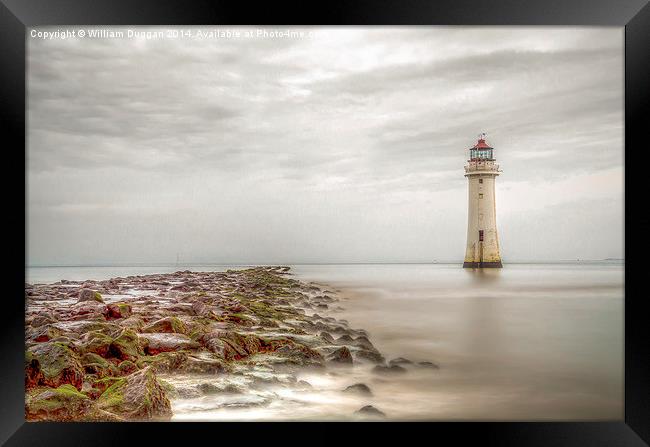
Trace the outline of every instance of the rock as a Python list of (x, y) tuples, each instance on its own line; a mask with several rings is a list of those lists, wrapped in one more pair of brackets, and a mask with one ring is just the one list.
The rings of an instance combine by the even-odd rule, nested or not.
[(165, 352), (154, 355), (142, 357), (136, 362), (136, 365), (141, 368), (145, 368), (150, 365), (156, 372), (170, 372), (179, 370), (186, 362), (189, 355), (185, 352)]
[(407, 372), (408, 371), (404, 368), (398, 365), (385, 366), (383, 365), (378, 365), (373, 368), (372, 372), (378, 374), (398, 374)]
[(367, 360), (374, 363), (384, 363), (385, 359), (378, 351), (371, 351), (361, 349), (363, 350), (355, 351), (354, 356), (359, 359)]
[(366, 405), (360, 409), (355, 412), (355, 413), (360, 415), (367, 416), (385, 417), (387, 415), (381, 411), (371, 405)]
[(337, 349), (333, 352), (327, 356), (327, 361), (330, 362), (345, 364), (352, 364), (353, 362), (352, 356), (350, 350), (345, 346)]
[(176, 394), (178, 398), (185, 399), (191, 399), (196, 398), (201, 396), (201, 392), (195, 388), (193, 387), (177, 387), (176, 390)]
[(144, 347), (144, 352), (148, 355), (155, 355), (162, 352), (178, 351), (188, 349), (197, 349), (200, 347), (199, 343), (192, 340), (187, 335), (170, 333), (148, 333), (144, 334), (140, 334), (139, 338)]
[(372, 396), (372, 392), (370, 388), (365, 384), (361, 383), (359, 383), (346, 387), (343, 391), (343, 392), (352, 393), (369, 396)]
[(129, 360), (124, 360), (118, 365), (119, 375), (125, 376), (137, 371), (139, 369), (138, 368), (135, 363)]
[(339, 344), (345, 345), (346, 344), (351, 344), (355, 341), (354, 340), (349, 334), (346, 334), (336, 339), (336, 343)]
[(188, 373), (211, 374), (224, 372), (226, 370), (226, 366), (220, 359), (211, 359), (189, 355), (184, 363), (178, 368), (183, 372)]
[(132, 329), (124, 329), (116, 339), (114, 339), (110, 346), (109, 351), (110, 355), (121, 360), (125, 360), (136, 361), (140, 356), (145, 355), (139, 343), (138, 335)]
[(102, 378), (117, 375), (119, 374), (119, 370), (114, 364), (109, 362), (105, 359), (94, 353), (87, 353), (82, 357), (81, 362), (86, 374), (93, 374), (98, 378)]
[(95, 301), (101, 303), (105, 303), (100, 293), (96, 291), (89, 289), (81, 289), (79, 292), (79, 297), (77, 302)]
[(402, 357), (400, 357), (390, 360), (389, 365), (397, 365), (412, 364), (413, 362), (407, 359)]
[(168, 419), (172, 416), (171, 405), (164, 388), (158, 381), (152, 368), (145, 368), (126, 377), (119, 379), (102, 393), (97, 402), (98, 408), (131, 420)]
[(323, 330), (320, 334), (320, 337), (324, 339), (326, 341), (330, 343), (334, 343), (335, 340), (334, 339), (328, 332), (324, 331)]
[(85, 334), (82, 338), (82, 343), (81, 348), (83, 352), (90, 353), (94, 353), (102, 357), (107, 357), (109, 352), (110, 347), (113, 341), (113, 339), (101, 332), (97, 331), (92, 331)]
[(49, 341), (56, 338), (61, 336), (63, 333), (62, 331), (50, 325), (39, 326), (36, 330), (28, 330), (29, 337), (32, 341), (39, 342), (39, 343)]
[(81, 301), (73, 305), (65, 317), (65, 321), (93, 320), (96, 321), (105, 321), (106, 305), (94, 300), (90, 300), (86, 301)]
[(143, 320), (139, 317), (133, 316), (133, 315), (125, 319), (120, 322), (120, 326), (124, 328), (129, 328), (134, 330), (135, 331), (141, 331), (144, 326), (144, 324)]
[(33, 354), (29, 351), (25, 351), (25, 389), (27, 390), (35, 387), (42, 383), (44, 379), (38, 360), (34, 358)]
[(165, 317), (143, 328), (143, 332), (148, 333), (172, 333), (185, 334), (187, 333), (187, 329), (185, 325), (181, 320), (176, 317)]
[(35, 328), (53, 323), (57, 322), (56, 321), (52, 316), (48, 315), (41, 315), (39, 314), (34, 317), (31, 322), (31, 326)]
[(25, 370), (32, 377), (26, 377), (26, 383), (34, 383), (35, 380), (38, 385), (42, 385), (55, 388), (65, 384), (70, 384), (80, 390), (83, 382), (83, 370), (78, 357), (76, 353), (63, 343), (53, 342), (46, 342), (30, 347), (26, 356), (26, 361), (30, 367)]
[(220, 388), (210, 383), (202, 383), (198, 385), (197, 384), (197, 389), (203, 394), (205, 395), (214, 394), (221, 392)]
[(89, 409), (92, 404), (91, 400), (85, 395), (81, 393), (73, 386), (69, 384), (65, 384), (55, 388), (34, 393), (26, 399), (25, 410), (26, 419), (32, 421), (39, 420), (68, 421), (82, 419)]
[(367, 350), (373, 351), (377, 351), (373, 344), (370, 341), (366, 336), (360, 336), (355, 339), (354, 340), (354, 345), (357, 346), (361, 347)]
[(430, 368), (435, 369), (439, 369), (439, 366), (429, 361), (421, 361), (423, 362), (418, 362), (418, 366)]
[(121, 303), (113, 303), (107, 305), (106, 314), (106, 319), (115, 319), (128, 318), (132, 313), (132, 308), (130, 304), (119, 302)]

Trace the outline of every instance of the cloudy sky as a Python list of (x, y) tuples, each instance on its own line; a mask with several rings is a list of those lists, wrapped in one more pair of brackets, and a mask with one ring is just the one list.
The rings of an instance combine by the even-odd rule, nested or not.
[(478, 133), (485, 132), (504, 173), (497, 180), (497, 218), (503, 261), (623, 258), (623, 28), (479, 27), (344, 28), (323, 27), (302, 38), (258, 37), (187, 39), (102, 38), (28, 39), (28, 133), (27, 174), (28, 264), (43, 265), (162, 262), (241, 262), (249, 263), (463, 261), (467, 220), (467, 186), (462, 167)]

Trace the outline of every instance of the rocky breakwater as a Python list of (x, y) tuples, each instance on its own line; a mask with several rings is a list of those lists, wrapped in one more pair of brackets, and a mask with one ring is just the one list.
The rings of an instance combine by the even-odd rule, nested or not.
[[(355, 362), (391, 369), (364, 330), (351, 329), (347, 322), (327, 315), (337, 309), (339, 299), (335, 293), (289, 277), (289, 267), (259, 267), (225, 272), (184, 272), (117, 278), (101, 281), (62, 281), (52, 284), (26, 285), (26, 343), (25, 360), (26, 420), (102, 421), (166, 420), (172, 416), (171, 399), (186, 399), (212, 393), (237, 393), (260, 382), (289, 382), (298, 387), (309, 387), (308, 383), (296, 380), (293, 371), (309, 369), (347, 368)], [(223, 387), (202, 383), (190, 387), (172, 383), (175, 376), (192, 377), (239, 377), (247, 380), (229, 382)], [(366, 410), (360, 412), (375, 415), (381, 412)], [(364, 384), (351, 389), (366, 391)]]

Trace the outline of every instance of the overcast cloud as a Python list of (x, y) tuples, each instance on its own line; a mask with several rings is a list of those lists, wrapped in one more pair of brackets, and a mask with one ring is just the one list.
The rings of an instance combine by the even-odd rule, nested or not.
[(29, 265), (149, 262), (233, 262), (255, 263), (463, 261), (467, 216), (467, 188), (463, 167), (477, 134), (484, 131), (504, 172), (497, 180), (497, 218), (503, 261), (623, 258), (623, 28), (471, 27), (350, 28), (312, 28), (314, 36), (301, 39), (257, 38), (190, 40), (100, 39), (28, 40), (28, 261)]

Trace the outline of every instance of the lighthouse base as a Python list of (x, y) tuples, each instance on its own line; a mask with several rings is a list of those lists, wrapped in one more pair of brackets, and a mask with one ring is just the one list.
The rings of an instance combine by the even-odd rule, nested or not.
[(464, 262), (463, 267), (464, 268), (503, 268), (502, 263), (501, 261), (497, 261), (495, 262)]

